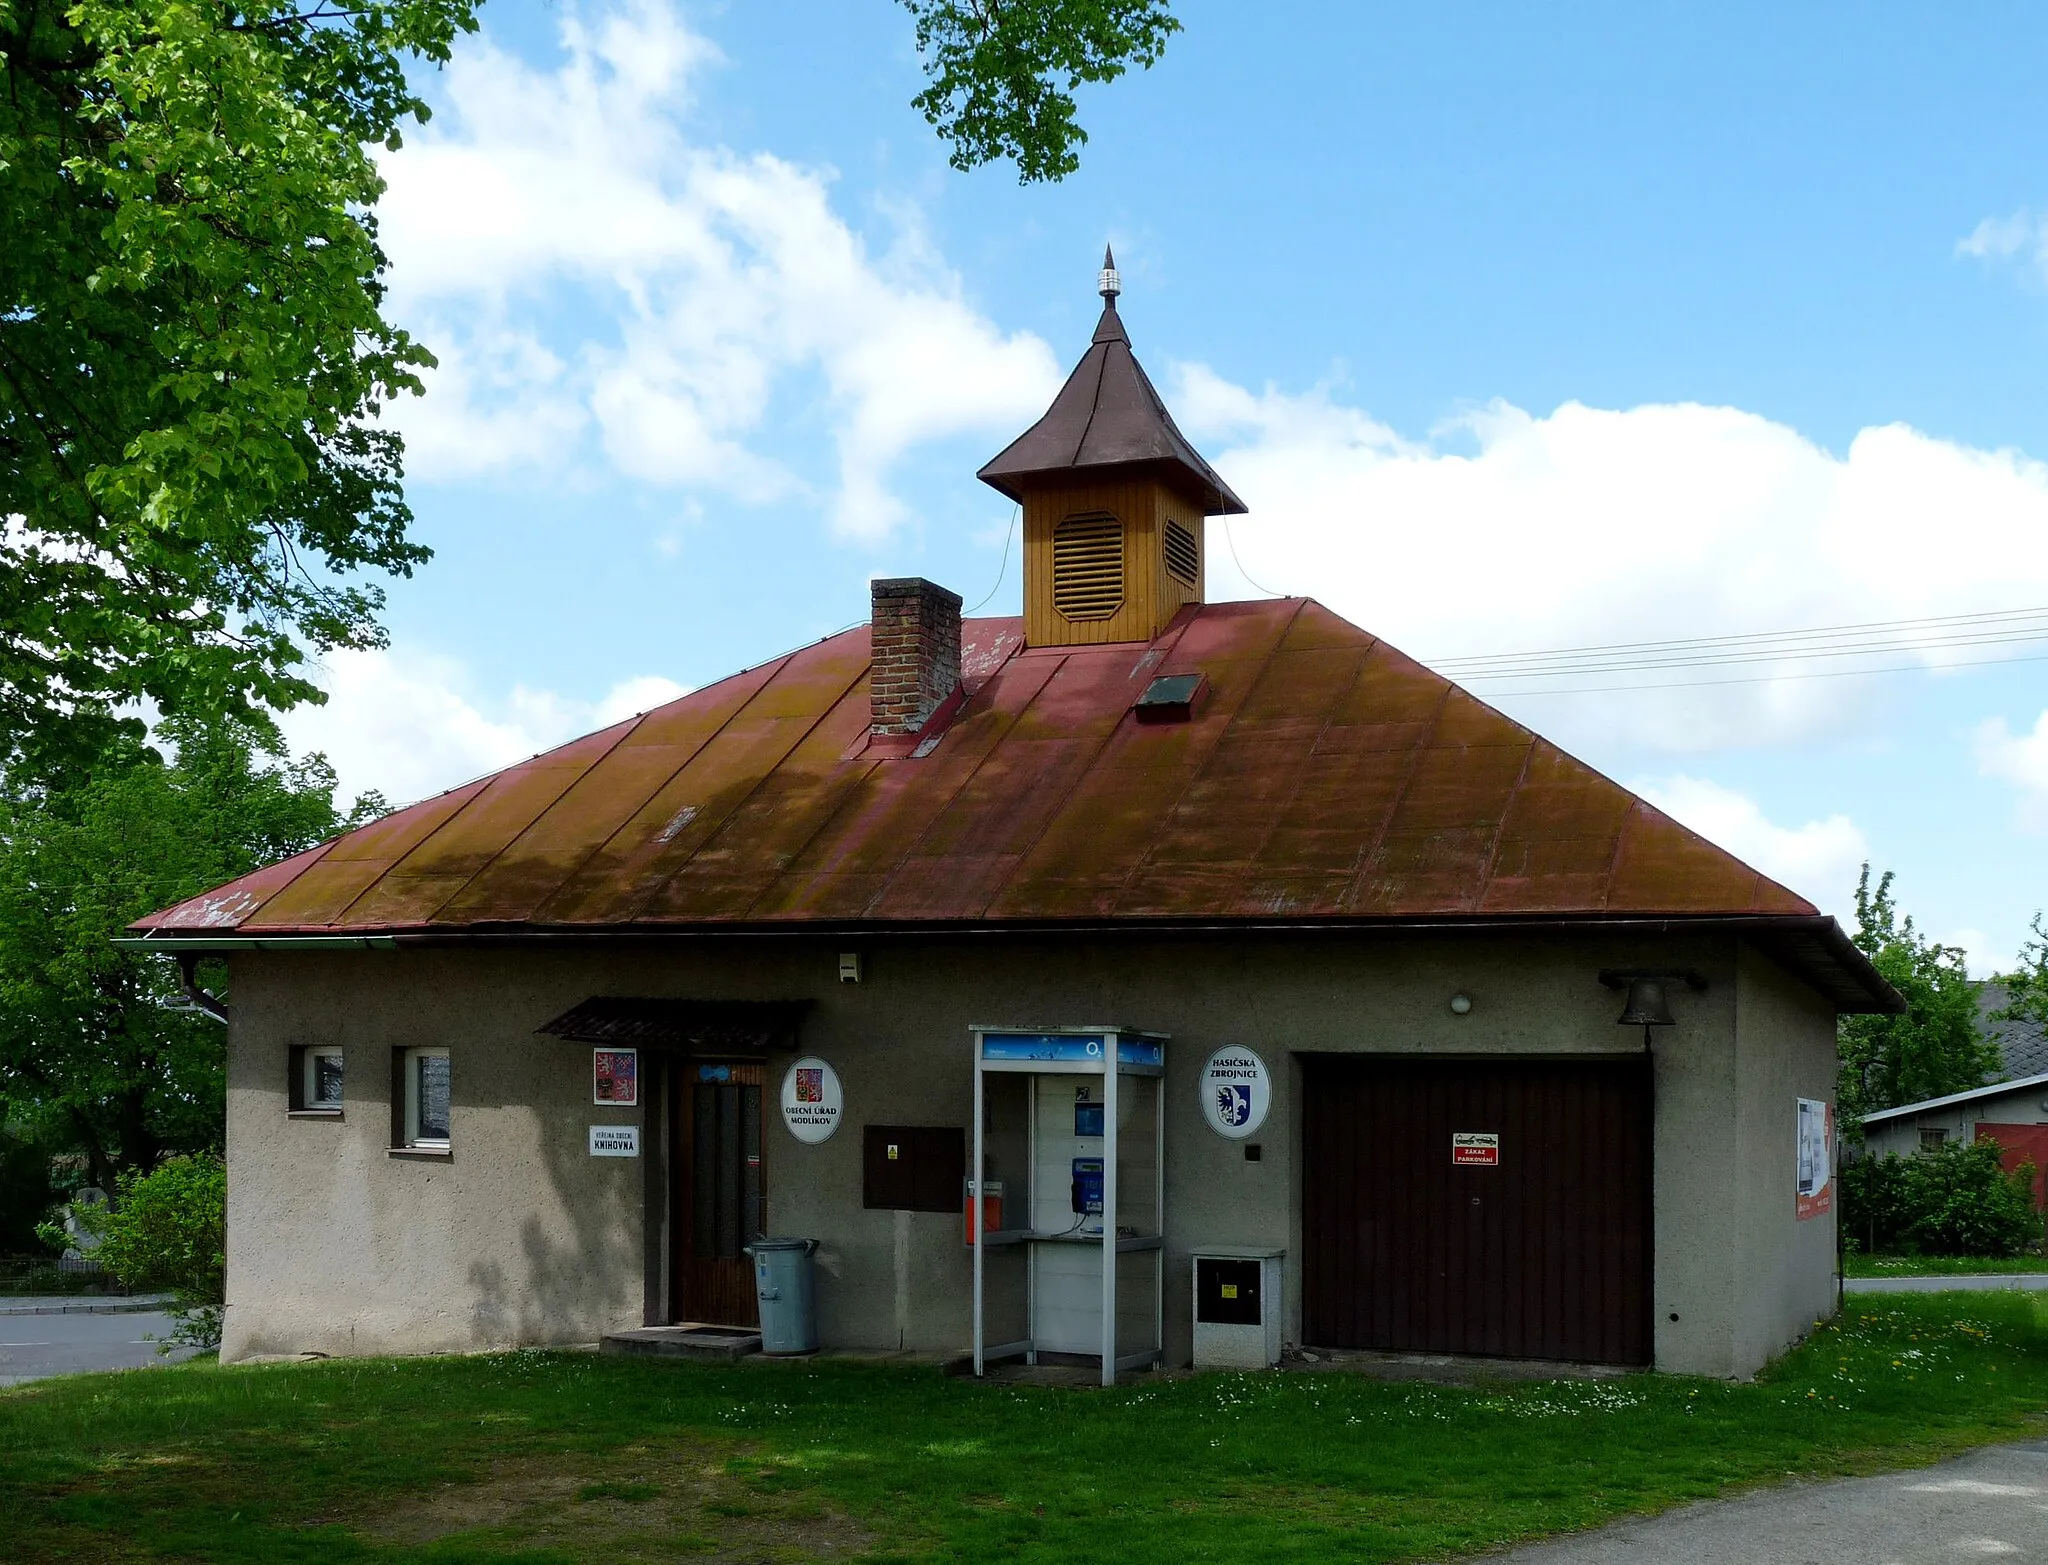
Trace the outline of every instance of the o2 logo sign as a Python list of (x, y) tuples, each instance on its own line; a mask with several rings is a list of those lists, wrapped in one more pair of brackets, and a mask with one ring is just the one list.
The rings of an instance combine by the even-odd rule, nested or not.
[(1200, 1087), (1204, 1116), (1213, 1131), (1229, 1139), (1243, 1139), (1258, 1131), (1268, 1114), (1271, 1094), (1270, 1077), (1259, 1055), (1242, 1046), (1228, 1046), (1213, 1053), (1204, 1067)]

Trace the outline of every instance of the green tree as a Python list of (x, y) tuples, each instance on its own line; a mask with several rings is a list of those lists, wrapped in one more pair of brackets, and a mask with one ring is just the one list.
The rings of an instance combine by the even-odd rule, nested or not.
[(1149, 69), (1180, 25), (1165, 0), (900, 0), (915, 18), (916, 42), (930, 86), (912, 101), (951, 147), (951, 165), (964, 171), (1003, 158), (1015, 161), (1021, 182), (1056, 181), (1078, 168), (1078, 150), (1089, 139), (1077, 120), (1073, 93), (1081, 85), (1113, 81), (1133, 65)]
[[(117, 730), (139, 739), (138, 701), (169, 715), (232, 716), (249, 723), (321, 695), (306, 673), (307, 650), (381, 645), (382, 578), (408, 575), (430, 552), (410, 538), (400, 439), (379, 417), (392, 398), (417, 391), (432, 355), (384, 316), (384, 266), (374, 212), (384, 187), (371, 148), (399, 148), (404, 127), (429, 115), (405, 69), (446, 60), (456, 36), (475, 27), (480, 0), (0, 0), (0, 767), (92, 754)], [(964, 168), (1011, 156), (1025, 179), (1057, 179), (1077, 165), (1073, 88), (1152, 63), (1177, 25), (1159, 0), (908, 0), (931, 87), (916, 100)]]
[(2048, 1026), (2048, 929), (2044, 929), (2042, 914), (2037, 911), (2031, 923), (2031, 936), (2021, 945), (2018, 968), (1996, 980), (2006, 989), (2006, 1004), (1991, 1014), (1994, 1020), (2022, 1020)]
[[(120, 1175), (152, 1169), (168, 1154), (218, 1147), (224, 1122), (223, 1028), (190, 1007), (170, 963), (117, 950), (110, 941), (141, 914), (177, 902), (322, 841), (350, 823), (334, 809), (334, 775), (321, 756), (295, 762), (264, 750), (260, 734), (231, 720), (176, 719), (162, 726), (170, 757), (135, 742), (118, 742), (83, 782), (0, 784), (0, 1115), (48, 1150), (82, 1156), (92, 1183), (112, 1192)], [(359, 817), (379, 811), (380, 799), (358, 801)]]
[(0, 0), (0, 518), (19, 518), (0, 533), (0, 764), (57, 747), (89, 752), (139, 699), (167, 714), (256, 714), (317, 698), (301, 649), (377, 645), (382, 592), (364, 572), (407, 574), (428, 552), (408, 539), (398, 437), (377, 422), (382, 405), (419, 385), (430, 355), (382, 316), (384, 263), (371, 210), (383, 188), (369, 146), (398, 146), (402, 124), (427, 114), (403, 74), (408, 59), (445, 60), (454, 35), (473, 26), (477, 0)]
[[(183, 1345), (208, 1350), (220, 1347), (225, 1298), (226, 1167), (218, 1153), (203, 1152), (170, 1159), (152, 1171), (130, 1170), (121, 1176), (112, 1202), (81, 1215), (80, 1222), (101, 1241), (92, 1253), (106, 1271), (133, 1289), (171, 1291), (174, 1329), (157, 1347), (164, 1355)], [(48, 1232), (46, 1242), (57, 1243), (62, 1232)]]
[(2033, 1199), (2035, 1169), (2025, 1162), (2009, 1174), (2003, 1169), (2001, 1147), (1992, 1139), (1953, 1143), (1907, 1156), (1865, 1157), (1846, 1165), (1841, 1174), (1844, 1205), (1842, 1221), (1849, 1237), (1871, 1253), (1915, 1253), (1949, 1256), (2011, 1257), (2038, 1248), (2042, 1238), (2042, 1219)]
[(1906, 1013), (1896, 1016), (1844, 1016), (1837, 1026), (1840, 1067), (1839, 1098), (1846, 1124), (1853, 1125), (1867, 1112), (1981, 1086), (1999, 1064), (1998, 1047), (1980, 1028), (1976, 986), (1967, 974), (1963, 951), (1923, 938), (1909, 915), (1902, 919), (1892, 895), (1894, 872), (1886, 871), (1873, 889), (1868, 863), (1864, 864), (1856, 891), (1857, 928), (1852, 941), (1907, 1001)]

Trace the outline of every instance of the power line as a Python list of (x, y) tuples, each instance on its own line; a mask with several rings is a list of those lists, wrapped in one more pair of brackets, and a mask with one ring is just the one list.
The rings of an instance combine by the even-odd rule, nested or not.
[[(1463, 683), (1515, 679), (1547, 679), (1749, 665), (1781, 664), (2048, 642), (2048, 608), (2028, 608), (1780, 631), (1598, 645), (1426, 660), (1438, 671)], [(1937, 666), (1975, 666), (2031, 658), (1950, 659)], [(1837, 670), (1833, 673), (1904, 672), (1927, 666), (1919, 663), (1878, 670)], [(1657, 688), (1650, 685), (1607, 688)]]
[(1833, 635), (1848, 632), (1897, 630), (1989, 620), (2048, 616), (2048, 606), (1897, 620), (1865, 622), (1788, 631), (1731, 633), (1722, 635), (1667, 640), (1583, 645), (1545, 651), (1477, 655), (1462, 659), (1437, 659), (1435, 663), (1574, 655), (1607, 652), (1621, 652), (1772, 639)]
[(1934, 666), (1923, 664), (1905, 664), (1874, 668), (1807, 671), (1772, 675), (1755, 675), (1713, 680), (1671, 681), (1584, 687), (1536, 687), (1531, 689), (1487, 692), (1486, 700), (1496, 701), (1525, 696), (1568, 695), (1630, 691), (1706, 688), (1796, 680), (1865, 677), (1896, 673), (1927, 673), (1939, 668), (1979, 667), (2048, 661), (2048, 654), (2018, 657), (1965, 660)]

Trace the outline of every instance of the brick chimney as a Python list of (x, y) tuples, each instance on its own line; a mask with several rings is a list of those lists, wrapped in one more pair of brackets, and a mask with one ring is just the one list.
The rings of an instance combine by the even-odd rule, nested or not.
[(960, 685), (961, 597), (924, 578), (875, 579), (872, 583), (872, 732), (877, 735), (914, 735)]

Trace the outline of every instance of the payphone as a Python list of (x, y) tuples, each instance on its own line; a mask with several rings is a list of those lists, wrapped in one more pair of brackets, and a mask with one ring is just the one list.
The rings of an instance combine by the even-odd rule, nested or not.
[(995, 1142), (1014, 1197), (1016, 1163), (1026, 1170), (1023, 1196), (1004, 1209), (1022, 1227), (978, 1233), (973, 1257), (974, 1363), (978, 1375), (989, 1360), (1020, 1355), (1035, 1363), (1041, 1353), (1079, 1354), (1100, 1359), (1105, 1386), (1122, 1370), (1159, 1362), (1163, 1355), (1163, 1037), (1115, 1028), (1008, 1029), (975, 1027), (975, 1134), (969, 1178), (985, 1179)]

